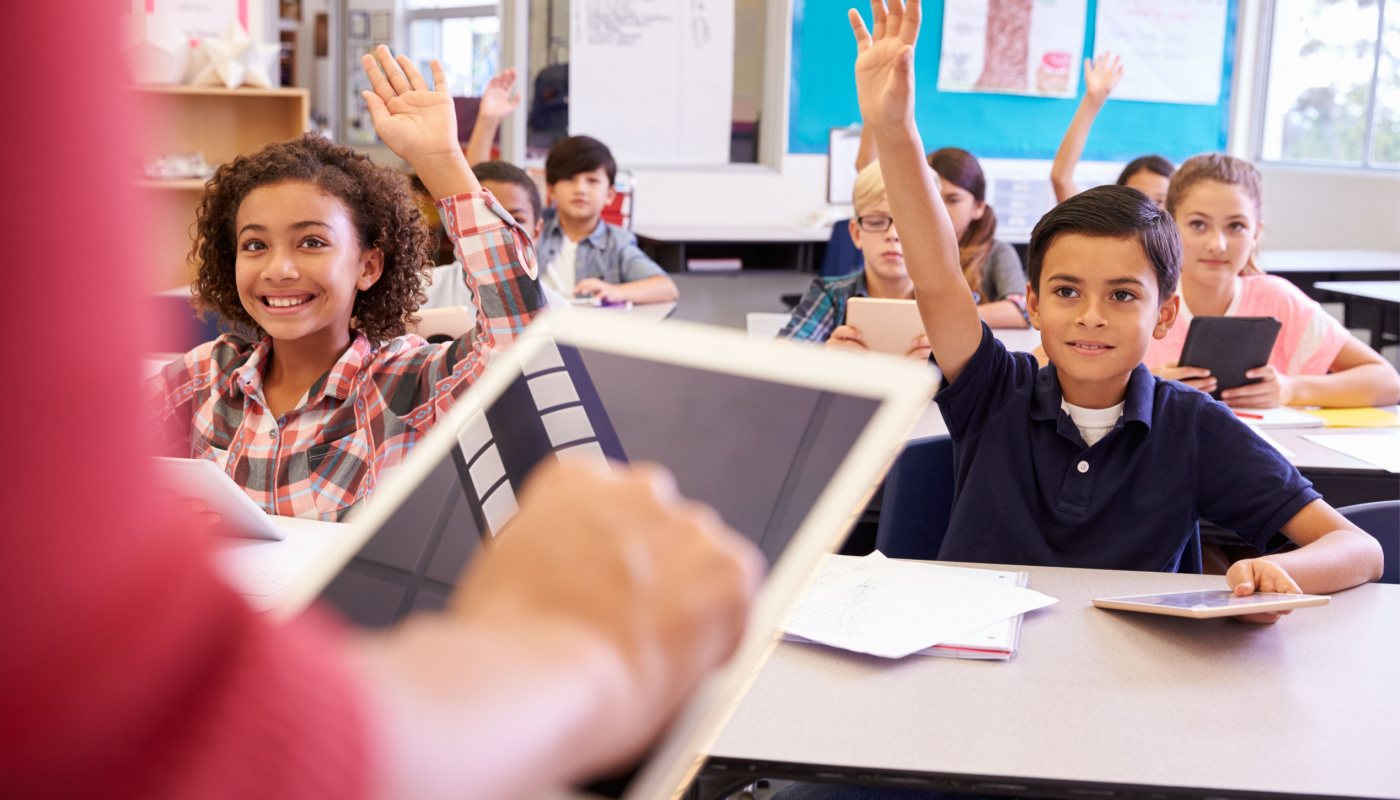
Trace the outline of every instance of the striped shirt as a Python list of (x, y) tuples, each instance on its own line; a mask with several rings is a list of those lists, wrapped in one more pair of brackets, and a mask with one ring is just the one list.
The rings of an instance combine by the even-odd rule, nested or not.
[(401, 463), (411, 449), (484, 370), (491, 350), (506, 348), (544, 306), (531, 241), (487, 191), (447, 198), (437, 203), (463, 269), (463, 277), (479, 300), (477, 335), (431, 346), (412, 334), (377, 345), (355, 330), (350, 347), (294, 408), (278, 419), (270, 414), (262, 382), (273, 346), (269, 336), (255, 342), (228, 334), (199, 347), (164, 368), (149, 384), (163, 455), (214, 460), (269, 514), (339, 521), (371, 494), (382, 472)]

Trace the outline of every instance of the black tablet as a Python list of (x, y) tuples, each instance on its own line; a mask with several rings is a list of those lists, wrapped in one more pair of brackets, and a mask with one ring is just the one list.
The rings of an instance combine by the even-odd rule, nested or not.
[(1245, 372), (1267, 364), (1281, 325), (1277, 319), (1270, 317), (1228, 317), (1222, 316), (1198, 317), (1192, 319), (1178, 364), (1182, 366), (1202, 367), (1208, 369), (1217, 380), (1217, 389), (1210, 394), (1218, 400), (1222, 391), (1257, 382), (1258, 378), (1247, 378)]

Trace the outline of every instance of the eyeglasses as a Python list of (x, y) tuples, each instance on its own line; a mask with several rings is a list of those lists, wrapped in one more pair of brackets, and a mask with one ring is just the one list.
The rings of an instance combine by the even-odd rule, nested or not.
[(883, 232), (889, 229), (893, 223), (892, 218), (887, 216), (863, 216), (856, 218), (857, 225), (863, 230), (874, 233)]

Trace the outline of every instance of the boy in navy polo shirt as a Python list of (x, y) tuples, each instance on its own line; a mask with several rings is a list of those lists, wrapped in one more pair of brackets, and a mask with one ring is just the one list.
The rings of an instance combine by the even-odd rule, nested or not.
[[(1129, 187), (1101, 186), (1058, 205), (1036, 225), (1029, 248), (1027, 304), (1032, 324), (1039, 329), (1051, 364), (1042, 370), (1028, 353), (1009, 353), (981, 322), (959, 264), (956, 236), (926, 164), (914, 119), (913, 48), (919, 28), (920, 2), (892, 0), (888, 12), (875, 0), (873, 39), (855, 11), (849, 12), (858, 43), (856, 77), (862, 116), (876, 136), (893, 216), (900, 220), (905, 257), (932, 352), (950, 385), (937, 397), (956, 447), (956, 501), (940, 557), (955, 560), (1035, 565), (1174, 571), (1203, 518), (1236, 532), (1263, 551), (1280, 531), (1300, 549), (1235, 563), (1226, 578), (1239, 596), (1256, 591), (1326, 593), (1377, 579), (1383, 570), (1380, 545), (1332, 509), (1286, 460), (1220, 404), (1192, 388), (1153, 377), (1140, 363), (1151, 339), (1164, 337), (1177, 318), (1181, 245), (1174, 222), (1144, 195)], [(1273, 621), (1278, 615), (1264, 613), (1253, 621)]]

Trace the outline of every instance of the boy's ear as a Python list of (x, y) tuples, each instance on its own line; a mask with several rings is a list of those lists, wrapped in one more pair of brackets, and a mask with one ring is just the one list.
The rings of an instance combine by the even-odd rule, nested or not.
[(555, 205), (555, 194), (553, 188), (554, 184), (548, 184), (546, 188), (545, 206), (547, 207)]
[(376, 283), (382, 275), (384, 266), (384, 254), (379, 248), (374, 248), (365, 252), (360, 275), (356, 282), (356, 287), (361, 291), (366, 291)]
[(1172, 328), (1178, 318), (1180, 307), (1180, 293), (1175, 293), (1162, 304), (1156, 324), (1153, 331), (1153, 337), (1160, 340), (1164, 338)]
[(855, 218), (851, 218), (848, 222), (850, 237), (854, 245), (858, 250), (862, 248), (860, 236), (861, 232), (860, 228)]
[(539, 218), (534, 221), (531, 231), (532, 240), (538, 242), (542, 234), (543, 226), (544, 222), (542, 218)]
[(1028, 281), (1026, 288), (1025, 299), (1029, 321), (1032, 327), (1037, 330), (1041, 330), (1041, 321), (1039, 313), (1039, 303), (1038, 294), (1035, 290), (1035, 287)]
[(614, 201), (616, 197), (617, 193), (614, 185), (610, 185), (608, 189), (607, 198), (605, 205), (611, 205)]

